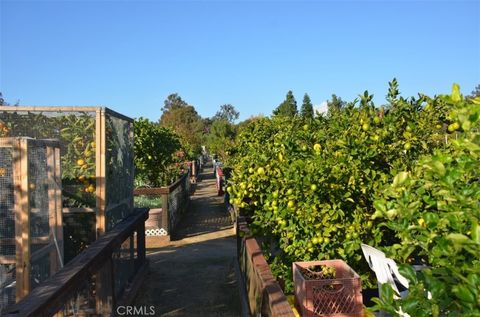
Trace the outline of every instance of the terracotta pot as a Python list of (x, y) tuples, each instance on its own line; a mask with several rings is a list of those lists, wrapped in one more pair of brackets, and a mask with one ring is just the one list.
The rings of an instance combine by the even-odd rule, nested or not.
[(145, 225), (146, 229), (153, 228), (162, 228), (162, 208), (151, 208), (149, 212), (149, 217), (145, 223)]

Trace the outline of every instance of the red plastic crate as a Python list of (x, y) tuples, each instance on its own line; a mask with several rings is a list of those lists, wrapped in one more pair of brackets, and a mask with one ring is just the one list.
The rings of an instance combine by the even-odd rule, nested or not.
[[(363, 317), (363, 307), (361, 289), (361, 281), (359, 275), (342, 260), (325, 260), (323, 261), (293, 262), (293, 275), (296, 301), (300, 309), (300, 312), (303, 317)], [(334, 266), (336, 270), (336, 279), (306, 280), (299, 269), (318, 265)]]

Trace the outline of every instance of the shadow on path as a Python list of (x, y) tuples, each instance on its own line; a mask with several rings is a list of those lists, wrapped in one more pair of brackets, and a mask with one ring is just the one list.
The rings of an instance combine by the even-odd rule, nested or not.
[(189, 211), (185, 214), (173, 241), (168, 246), (148, 252), (147, 256), (150, 262), (150, 273), (135, 302), (135, 306), (154, 306), (156, 316), (241, 316), (240, 295), (235, 271), (236, 251), (236, 242), (230, 217), (223, 203), (223, 197), (216, 196), (215, 180), (213, 176), (212, 169), (207, 167), (201, 175), (194, 196), (192, 196)]

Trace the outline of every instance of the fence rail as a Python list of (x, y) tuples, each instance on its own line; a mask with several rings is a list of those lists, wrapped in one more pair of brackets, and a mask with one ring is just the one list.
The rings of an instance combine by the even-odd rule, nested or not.
[(102, 236), (89, 246), (86, 250), (76, 257), (55, 275), (37, 287), (24, 298), (8, 310), (5, 317), (77, 316), (110, 316), (115, 314), (115, 308), (131, 301), (146, 275), (148, 264), (145, 257), (145, 221), (148, 217), (148, 209), (136, 209), (131, 215), (124, 219), (110, 231)]
[(242, 281), (245, 285), (247, 299), (251, 316), (294, 317), (294, 313), (289, 304), (287, 299), (278, 283), (275, 279), (263, 255), (262, 250), (254, 237), (244, 237), (248, 230), (247, 223), (243, 217), (239, 217), (236, 222), (237, 240), (237, 249)]

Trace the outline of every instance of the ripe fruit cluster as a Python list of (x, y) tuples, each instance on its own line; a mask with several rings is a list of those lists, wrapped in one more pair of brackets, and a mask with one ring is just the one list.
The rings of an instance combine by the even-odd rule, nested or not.
[[(479, 315), (480, 299), (480, 184), (478, 178), (480, 167), (480, 97), (469, 100), (462, 99), (457, 85), (453, 87), (452, 96), (443, 96), (442, 100), (453, 109), (447, 116), (452, 123), (448, 125), (448, 132), (458, 131), (453, 141), (445, 148), (437, 148), (433, 154), (421, 157), (411, 170), (398, 173), (394, 178), (393, 182), (384, 188), (375, 202), (375, 221), (382, 221), (385, 227), (391, 229), (395, 236), (395, 243), (388, 250), (391, 256), (399, 263), (411, 263), (412, 259), (422, 259), (424, 263), (428, 263), (429, 268), (416, 273), (409, 265), (400, 266), (401, 273), (409, 280), (410, 286), (407, 296), (399, 300), (390, 297), (377, 308), (387, 311), (394, 311), (396, 307), (403, 307), (410, 316), (475, 316)], [(383, 294), (393, 290), (382, 290)]]
[(307, 268), (303, 268), (302, 267), (301, 272), (305, 279), (313, 280), (324, 279), (334, 279), (336, 276), (336, 271), (335, 267), (331, 266), (323, 265), (317, 265), (315, 266), (311, 266)]
[(378, 221), (371, 218), (375, 210), (374, 200), (386, 184), (390, 184), (398, 171), (411, 169), (421, 155), (432, 153), (433, 149), (445, 147), (445, 126), (456, 121), (448, 115), (452, 107), (438, 97), (432, 99), (422, 95), (419, 99), (414, 98), (406, 99), (391, 95), (389, 108), (376, 107), (370, 99), (360, 104), (351, 103), (340, 109), (306, 122), (299, 118), (276, 117), (259, 120), (246, 127), (236, 141), (235, 155), (229, 163), (234, 168), (229, 184), (230, 202), (238, 206), (253, 219), (252, 232), (264, 236), (266, 253), (276, 249), (277, 258), (274, 271), (288, 279), (292, 261), (340, 258), (345, 260), (366, 279), (370, 272), (366, 267), (361, 255), (360, 242), (378, 246), (380, 241), (389, 242), (393, 237), (391, 231), (377, 225)]

